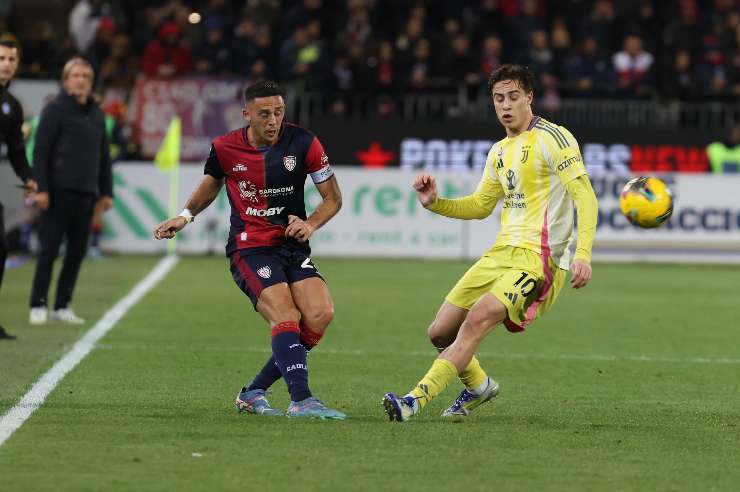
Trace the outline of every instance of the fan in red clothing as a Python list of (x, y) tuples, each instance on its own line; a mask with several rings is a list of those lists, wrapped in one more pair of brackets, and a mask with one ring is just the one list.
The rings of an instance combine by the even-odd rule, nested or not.
[[(311, 394), (308, 384), (307, 352), (318, 343), (333, 316), (333, 303), (327, 286), (310, 258), (309, 239), (313, 232), (333, 217), (341, 208), (341, 192), (324, 150), (317, 137), (304, 128), (284, 121), (285, 106), (283, 89), (273, 81), (263, 81), (247, 87), (244, 92), (245, 105), (243, 113), (247, 126), (214, 139), (204, 170), (205, 176), (179, 216), (163, 222), (153, 230), (156, 239), (171, 239), (213, 201), (225, 183), (231, 209), (231, 225), (226, 251), (234, 280), (272, 328), (272, 356), (250, 384), (242, 388), (236, 399), (237, 409), (242, 412), (265, 415), (285, 415), (270, 405), (265, 396), (266, 390), (281, 377), (285, 379), (292, 398), (286, 416), (344, 420), (345, 414), (329, 408)], [(309, 218), (304, 203), (304, 184), (307, 176), (311, 177), (323, 200)]]

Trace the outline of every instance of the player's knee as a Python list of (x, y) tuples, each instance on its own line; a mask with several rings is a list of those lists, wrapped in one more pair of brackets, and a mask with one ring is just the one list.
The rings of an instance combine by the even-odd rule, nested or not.
[(334, 317), (334, 309), (333, 305), (329, 304), (313, 310), (303, 317), (303, 321), (313, 330), (319, 332), (323, 332), (333, 319)]
[(433, 346), (439, 348), (443, 348), (448, 346), (451, 342), (449, 335), (443, 328), (439, 322), (435, 319), (429, 326), (427, 332), (428, 337)]
[(483, 338), (499, 323), (505, 318), (506, 310), (504, 306), (496, 305), (484, 308), (479, 307), (470, 311), (466, 318), (464, 323), (465, 333), (474, 338)]

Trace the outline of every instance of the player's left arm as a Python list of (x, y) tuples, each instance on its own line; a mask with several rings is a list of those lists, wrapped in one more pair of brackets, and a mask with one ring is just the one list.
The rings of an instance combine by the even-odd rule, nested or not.
[(552, 154), (556, 157), (551, 161), (551, 165), (574, 202), (577, 216), (577, 234), (576, 251), (571, 266), (571, 285), (575, 288), (581, 288), (587, 285), (592, 276), (591, 259), (592, 247), (596, 230), (598, 211), (598, 202), (591, 184), (576, 140), (571, 133), (560, 126), (562, 138), (566, 144)]
[(315, 231), (322, 226), (338, 213), (342, 204), (342, 196), (337, 180), (329, 163), (328, 158), (318, 138), (314, 137), (306, 155), (306, 169), (308, 174), (312, 179), (322, 198), (321, 202), (316, 209), (305, 221), (294, 215), (288, 215), (288, 225), (285, 232), (286, 237), (291, 237), (301, 242), (306, 242)]
[(575, 204), (577, 216), (577, 238), (575, 255), (571, 265), (571, 285), (575, 288), (584, 287), (590, 281), (592, 274), (591, 261), (592, 247), (596, 229), (598, 213), (598, 202), (589, 179), (587, 175), (582, 175), (565, 184), (566, 190), (572, 198)]

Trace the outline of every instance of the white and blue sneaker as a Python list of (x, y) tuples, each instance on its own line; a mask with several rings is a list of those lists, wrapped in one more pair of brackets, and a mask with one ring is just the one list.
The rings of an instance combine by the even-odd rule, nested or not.
[(391, 421), (396, 421), (400, 422), (407, 421), (418, 412), (418, 404), (412, 396), (398, 397), (393, 393), (390, 392), (385, 394), (381, 402), (387, 415)]
[(242, 391), (237, 395), (235, 402), (237, 410), (241, 413), (248, 413), (267, 416), (284, 416), (283, 412), (271, 406), (266, 397), (266, 392), (261, 389), (254, 389), (256, 390)]
[(469, 416), (470, 412), (482, 404), (492, 400), (499, 394), (499, 384), (491, 378), (487, 378), (487, 385), (483, 391), (479, 394), (471, 391), (466, 388), (462, 391), (453, 404), (442, 413), (442, 417), (449, 418), (459, 418)]
[(306, 418), (328, 420), (342, 420), (346, 419), (346, 415), (340, 411), (329, 408), (324, 405), (322, 401), (314, 397), (310, 397), (298, 402), (291, 402), (285, 416), (292, 418)]

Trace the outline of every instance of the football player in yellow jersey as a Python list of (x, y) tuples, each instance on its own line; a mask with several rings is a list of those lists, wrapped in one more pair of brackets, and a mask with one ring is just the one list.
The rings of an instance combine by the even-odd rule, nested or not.
[[(564, 128), (533, 115), (531, 105), (533, 98), (533, 75), (528, 68), (517, 65), (504, 65), (492, 73), (489, 80), (489, 90), (498, 119), (506, 130), (506, 137), (491, 147), (480, 183), (473, 194), (455, 199), (439, 198), (435, 178), (427, 174), (418, 175), (413, 184), (420, 201), (425, 208), (441, 215), (461, 219), (483, 219), (491, 214), (497, 202), (502, 201), (501, 230), (494, 245), (469, 269), (448, 294), (428, 330), (429, 339), (440, 352), (429, 371), (409, 393), (402, 397), (389, 393), (384, 394), (383, 407), (392, 421), (407, 421), (458, 377), (465, 387), (454, 403), (442, 413), (443, 417), (461, 417), (498, 395), (499, 385), (484, 372), (475, 356), (479, 344), (496, 325), (503, 323), (509, 331), (520, 332), (553, 305), (565, 281), (567, 270), (571, 271), (571, 286), (577, 289), (586, 286), (592, 275), (590, 260), (597, 219), (598, 204), (575, 138)], [(570, 249), (573, 238), (574, 209), (577, 215), (577, 241), (572, 259)]]

